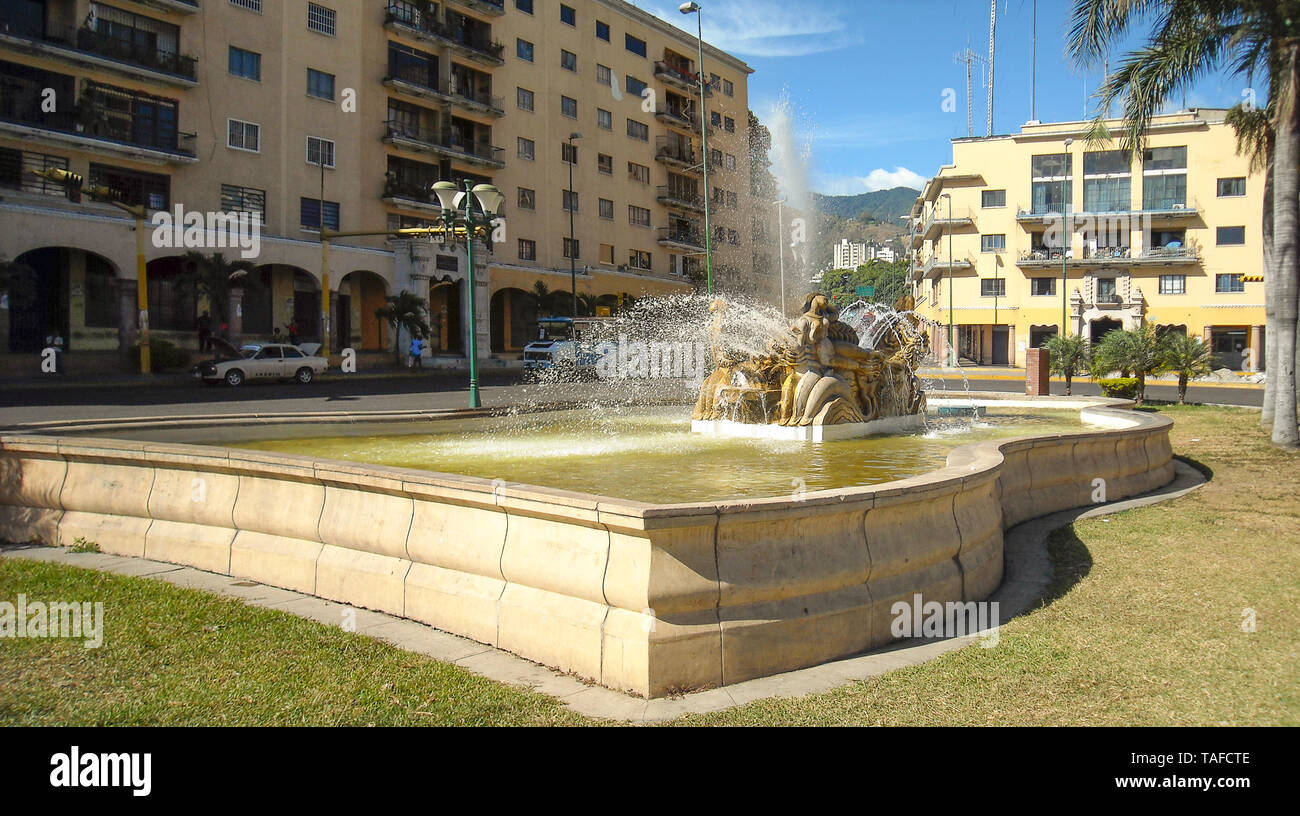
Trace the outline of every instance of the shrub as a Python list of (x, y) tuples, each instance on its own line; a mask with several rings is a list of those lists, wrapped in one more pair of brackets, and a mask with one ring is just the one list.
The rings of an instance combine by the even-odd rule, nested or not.
[(1105, 378), (1097, 380), (1098, 385), (1102, 390), (1104, 395), (1108, 397), (1128, 399), (1136, 399), (1139, 389), (1139, 379), (1134, 377), (1121, 377), (1117, 378)]
[[(190, 353), (168, 341), (151, 337), (150, 344), (151, 369), (155, 371), (183, 368), (189, 365)], [(133, 361), (138, 367), (140, 359), (140, 348), (138, 344), (131, 351)]]

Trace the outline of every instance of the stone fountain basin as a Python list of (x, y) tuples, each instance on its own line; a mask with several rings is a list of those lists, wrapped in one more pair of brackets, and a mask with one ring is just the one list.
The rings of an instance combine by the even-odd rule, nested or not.
[[(1123, 400), (1036, 398), (973, 393), (950, 402), (1077, 408), (1095, 430), (973, 443), (952, 450), (943, 469), (893, 482), (774, 498), (659, 505), (472, 477), (243, 450), (68, 435), (144, 426), (145, 420), (46, 425), (0, 436), (0, 538), (67, 546), (81, 536), (107, 552), (181, 564), (414, 619), (623, 691), (655, 697), (784, 672), (883, 646), (890, 641), (891, 607), (896, 601), (978, 601), (992, 594), (1003, 578), (1003, 531), (1027, 519), (1092, 503), (1099, 478), (1110, 501), (1153, 491), (1174, 479), (1168, 417), (1133, 411)], [(170, 421), (172, 427), (231, 423), (374, 422), (378, 415), (328, 414), (317, 417), (189, 418)], [(388, 414), (391, 421), (464, 418), (470, 411)]]

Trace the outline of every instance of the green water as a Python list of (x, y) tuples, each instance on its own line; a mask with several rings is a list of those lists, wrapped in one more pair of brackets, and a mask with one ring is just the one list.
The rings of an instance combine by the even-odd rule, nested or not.
[(1083, 429), (1077, 411), (990, 410), (985, 417), (928, 417), (929, 432), (822, 443), (717, 438), (691, 433), (687, 410), (680, 408), (630, 411), (603, 409), (402, 425), (350, 426), (347, 435), (317, 435), (337, 431), (328, 425), (265, 429), (281, 438), (214, 440), (212, 444), (458, 474), (531, 484), (654, 503), (668, 503), (789, 495), (800, 488), (809, 491), (886, 482), (943, 467), (950, 449), (971, 442), (1033, 434), (1068, 432)]

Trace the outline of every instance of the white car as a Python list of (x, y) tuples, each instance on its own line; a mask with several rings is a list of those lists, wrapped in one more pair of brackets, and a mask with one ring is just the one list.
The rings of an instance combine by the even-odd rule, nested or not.
[(199, 364), (192, 371), (193, 376), (209, 384), (224, 382), (231, 386), (239, 386), (249, 381), (261, 381), (277, 379), (290, 379), (303, 384), (310, 383), (316, 374), (328, 369), (328, 359), (307, 354), (299, 347), (287, 344), (246, 344), (236, 352), (229, 344), (221, 343), (226, 347), (223, 354), (220, 350), (213, 360)]

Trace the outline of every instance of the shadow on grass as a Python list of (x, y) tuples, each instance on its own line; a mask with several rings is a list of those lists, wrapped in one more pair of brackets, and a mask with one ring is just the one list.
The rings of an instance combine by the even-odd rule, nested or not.
[(1088, 575), (1094, 563), (1090, 551), (1074, 530), (1076, 526), (1072, 523), (1054, 531), (1049, 535), (1046, 543), (1052, 571), (1052, 576), (1046, 588), (1035, 604), (1033, 609), (1040, 609), (1049, 605), (1066, 594), (1071, 589)]
[(1198, 471), (1208, 480), (1214, 479), (1214, 471), (1210, 466), (1196, 459), (1180, 454), (1176, 454), (1172, 457), (1176, 460), (1180, 461)]

